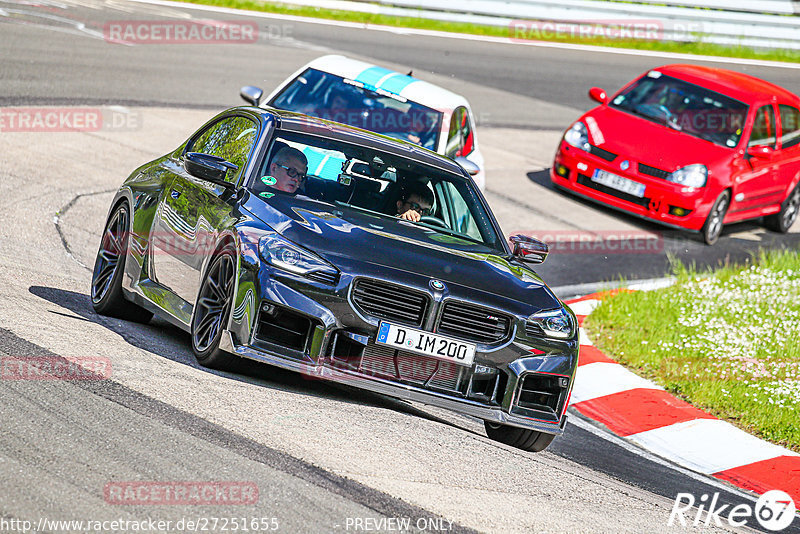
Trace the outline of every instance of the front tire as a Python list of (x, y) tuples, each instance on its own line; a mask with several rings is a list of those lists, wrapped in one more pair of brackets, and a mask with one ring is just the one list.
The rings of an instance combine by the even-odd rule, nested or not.
[(548, 447), (555, 437), (555, 435), (501, 424), (484, 421), (486, 432), (489, 438), (502, 443), (531, 452), (539, 452)]
[(765, 226), (771, 230), (780, 233), (787, 233), (796, 220), (800, 209), (800, 184), (794, 188), (794, 189), (782, 203), (780, 212), (769, 216), (764, 219)]
[(708, 245), (714, 245), (720, 237), (722, 231), (724, 218), (730, 204), (730, 191), (724, 191), (716, 200), (702, 228), (702, 234), (704, 242)]
[(211, 263), (204, 278), (197, 300), (191, 326), (191, 335), (192, 349), (198, 362), (203, 366), (216, 369), (227, 369), (233, 361), (230, 354), (219, 349), (219, 345), (225, 325), (225, 321), (228, 317), (233, 296), (235, 272), (235, 257), (234, 252), (230, 247), (226, 247), (216, 254)]
[(93, 271), (90, 296), (94, 310), (99, 314), (137, 322), (146, 323), (153, 317), (152, 313), (125, 299), (122, 290), (122, 282), (129, 243), (130, 223), (130, 213), (126, 202), (122, 202), (110, 216), (106, 224), (97, 255)]

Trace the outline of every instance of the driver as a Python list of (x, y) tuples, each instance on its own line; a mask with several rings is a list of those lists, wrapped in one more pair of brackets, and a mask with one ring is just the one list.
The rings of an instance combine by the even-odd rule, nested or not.
[(402, 219), (414, 222), (420, 221), (421, 217), (431, 215), (431, 210), (434, 200), (432, 191), (424, 184), (420, 182), (410, 182), (402, 191), (401, 198), (397, 201), (396, 206), (397, 210), (396, 215)]
[(270, 176), (265, 176), (262, 180), (265, 184), (274, 189), (292, 194), (296, 193), (299, 188), (301, 188), (305, 180), (307, 169), (307, 158), (300, 150), (286, 146), (279, 150), (273, 157), (269, 167)]

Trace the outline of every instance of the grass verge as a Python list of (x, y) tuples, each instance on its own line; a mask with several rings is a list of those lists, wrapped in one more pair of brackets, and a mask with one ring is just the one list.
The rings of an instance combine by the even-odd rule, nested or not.
[(800, 51), (784, 49), (778, 50), (762, 49), (740, 46), (730, 46), (705, 43), (684, 43), (669, 41), (622, 39), (613, 39), (598, 37), (577, 38), (566, 36), (562, 37), (545, 35), (532, 32), (512, 35), (512, 29), (505, 27), (442, 21), (417, 17), (400, 17), (377, 14), (327, 9), (287, 4), (264, 2), (256, 0), (176, 0), (184, 2), (205, 5), (291, 15), (379, 25), (499, 37), (511, 37), (522, 40), (533, 40), (656, 51), (789, 62), (800, 63)]
[(763, 252), (748, 266), (722, 267), (714, 272), (699, 272), (692, 268), (676, 267), (677, 283), (661, 290), (618, 293), (609, 297), (587, 318), (585, 326), (597, 347), (640, 375), (649, 378), (690, 403), (755, 435), (800, 452), (800, 300), (800, 250)]

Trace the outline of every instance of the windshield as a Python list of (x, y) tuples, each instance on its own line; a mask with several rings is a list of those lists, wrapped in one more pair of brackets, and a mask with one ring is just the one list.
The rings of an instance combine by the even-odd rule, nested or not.
[[(405, 235), (416, 227), (418, 234), (445, 247), (464, 251), (485, 252), (488, 246), (495, 253), (504, 251), (503, 240), (494, 227), (487, 210), (477, 194), (474, 184), (463, 176), (425, 165), (407, 158), (336, 140), (303, 134), (287, 133), (276, 137), (254, 183), (249, 188), (268, 202), (276, 196), (293, 196), (299, 204), (310, 200), (323, 203), (333, 208), (331, 213), (343, 218), (363, 218), (365, 214), (385, 232)], [(415, 212), (414, 220), (408, 220), (410, 211)]]
[(268, 104), (274, 107), (335, 121), (375, 132), (419, 145), (436, 152), (442, 118), (442, 113), (383, 90), (367, 88), (364, 84), (314, 69), (308, 69), (293, 81), (276, 97)]
[(657, 71), (652, 71), (613, 99), (611, 106), (719, 145), (733, 148), (737, 145), (742, 135), (748, 110), (748, 105), (718, 93), (663, 74)]

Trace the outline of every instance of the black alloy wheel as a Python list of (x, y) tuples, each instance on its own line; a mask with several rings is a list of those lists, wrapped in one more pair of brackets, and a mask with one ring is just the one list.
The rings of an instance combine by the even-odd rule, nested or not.
[(145, 323), (152, 319), (152, 313), (125, 299), (121, 287), (129, 241), (130, 218), (127, 203), (123, 202), (114, 211), (108, 219), (97, 254), (91, 282), (91, 299), (94, 310), (99, 314)]
[(231, 355), (219, 349), (222, 333), (226, 326), (225, 322), (229, 316), (235, 277), (235, 257), (232, 248), (225, 248), (214, 257), (203, 281), (195, 307), (191, 328), (192, 349), (199, 363), (204, 366), (217, 369), (222, 369), (227, 367), (231, 360)]

